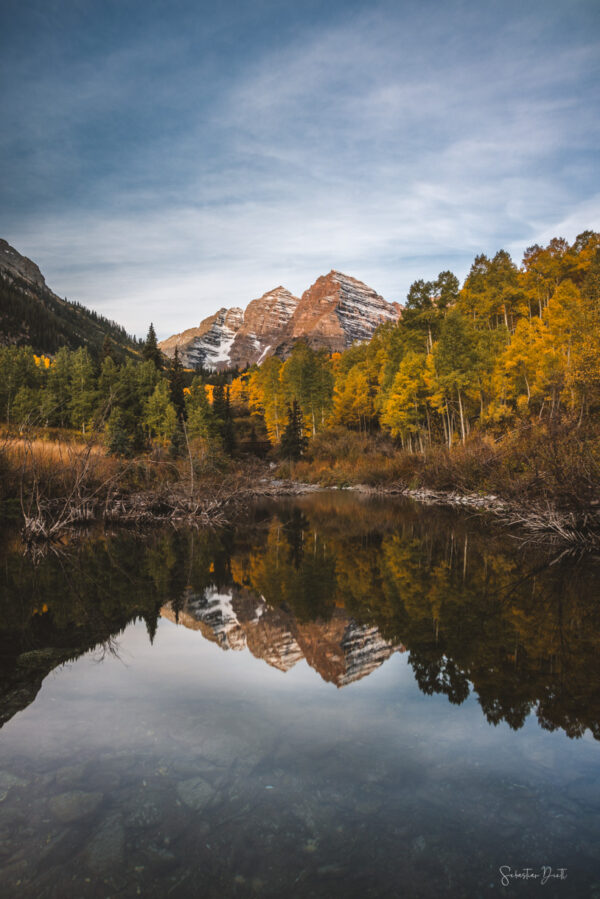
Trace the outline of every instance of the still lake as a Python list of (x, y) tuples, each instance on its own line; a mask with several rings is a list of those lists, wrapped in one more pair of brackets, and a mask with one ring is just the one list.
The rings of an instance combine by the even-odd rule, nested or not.
[(404, 500), (378, 500), (347, 493), (326, 492), (256, 504), (236, 527), (217, 532), (173, 529), (139, 533), (98, 531), (33, 561), (10, 529), (0, 534), (0, 897), (355, 897), (600, 896), (600, 563), (563, 554), (555, 547), (526, 545), (484, 518)]

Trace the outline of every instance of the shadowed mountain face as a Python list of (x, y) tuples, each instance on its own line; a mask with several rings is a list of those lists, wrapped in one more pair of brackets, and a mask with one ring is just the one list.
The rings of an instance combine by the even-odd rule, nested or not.
[(23, 256), (4, 240), (0, 238), (0, 345), (31, 345), (37, 353), (55, 353), (62, 345), (74, 349), (85, 345), (94, 355), (100, 353), (105, 337), (109, 337), (117, 354), (129, 355), (133, 357), (138, 348), (134, 340), (117, 324), (76, 303), (70, 302), (58, 296), (49, 289), (39, 268), (33, 261)]
[(422, 693), (444, 695), (456, 705), (474, 693), (487, 721), (520, 728), (532, 711), (544, 729), (561, 729), (574, 738), (588, 730), (600, 738), (600, 702), (596, 685), (600, 674), (600, 610), (596, 600), (598, 563), (555, 556), (551, 549), (520, 551), (514, 540), (457, 512), (421, 507), (406, 501), (382, 501), (345, 494), (321, 494), (255, 506), (234, 531), (200, 533), (185, 531), (153, 532), (143, 538), (127, 533), (96, 535), (32, 563), (13, 536), (4, 537), (0, 586), (0, 724), (33, 701), (46, 675), (59, 665), (95, 647), (98, 654), (115, 651), (118, 635), (130, 621), (142, 618), (152, 640), (161, 617), (196, 632), (200, 647), (205, 639), (230, 652), (247, 652), (290, 679), (303, 659), (323, 681), (349, 688), (375, 671), (395, 653), (407, 651), (408, 664)]
[(379, 324), (400, 318), (399, 304), (390, 304), (364, 283), (337, 271), (331, 271), (328, 275), (320, 277), (299, 299), (281, 286), (250, 302), (245, 311), (239, 308), (223, 309), (203, 320), (197, 328), (192, 328), (161, 342), (160, 347), (166, 355), (173, 356), (176, 346), (183, 362), (188, 366), (214, 369), (245, 368), (274, 354), (285, 358), (298, 340), (303, 340), (314, 349), (342, 351), (357, 341), (369, 341)]

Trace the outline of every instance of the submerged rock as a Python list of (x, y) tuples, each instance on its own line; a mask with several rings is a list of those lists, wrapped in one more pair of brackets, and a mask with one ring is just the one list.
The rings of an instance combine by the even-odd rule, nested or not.
[(138, 800), (133, 802), (131, 806), (131, 811), (127, 814), (126, 821), (127, 826), (138, 828), (146, 828), (155, 826), (159, 824), (162, 818), (162, 794), (157, 794), (156, 796), (138, 797)]
[(25, 786), (27, 782), (23, 779), (7, 771), (0, 771), (0, 802), (4, 801), (8, 794), (9, 790), (16, 786)]
[(74, 790), (65, 793), (59, 794), (51, 798), (49, 802), (49, 807), (52, 814), (62, 823), (70, 823), (80, 819), (90, 814), (96, 810), (102, 801), (103, 797), (103, 793), (95, 792), (91, 793), (78, 790)]
[(83, 764), (76, 764), (62, 767), (55, 772), (55, 781), (60, 786), (69, 786), (75, 782), (80, 780), (84, 777), (87, 765)]
[(96, 873), (111, 870), (122, 862), (123, 858), (125, 838), (124, 828), (119, 814), (107, 818), (97, 831), (88, 845), (86, 853), (88, 867)]
[(182, 802), (189, 807), (197, 811), (203, 809), (210, 801), (214, 795), (214, 791), (211, 785), (206, 782), (202, 777), (195, 777), (180, 782), (177, 786), (177, 792)]

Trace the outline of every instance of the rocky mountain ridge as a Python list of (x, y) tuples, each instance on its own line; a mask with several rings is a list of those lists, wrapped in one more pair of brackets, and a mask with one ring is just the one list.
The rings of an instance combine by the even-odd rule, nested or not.
[(217, 370), (246, 367), (275, 354), (285, 358), (298, 340), (304, 340), (314, 349), (325, 349), (331, 352), (342, 351), (357, 341), (369, 340), (378, 326), (386, 321), (395, 321), (400, 317), (401, 307), (396, 303), (390, 303), (361, 281), (332, 269), (327, 275), (322, 276), (299, 298), (280, 286), (251, 301), (243, 312), (238, 306), (228, 310), (224, 308), (201, 322), (199, 326), (170, 337), (159, 344), (165, 355), (173, 357), (176, 346), (183, 364), (192, 368), (202, 367)]
[(30, 259), (22, 255), (16, 250), (4, 239), (0, 239), (0, 270), (4, 278), (20, 278), (38, 287), (45, 288), (46, 284), (45, 279), (37, 265)]
[(0, 239), (0, 345), (29, 345), (37, 352), (54, 354), (62, 345), (74, 349), (85, 345), (95, 356), (100, 354), (106, 335), (110, 338), (114, 350), (118, 356), (135, 356), (137, 349), (136, 343), (122, 327), (77, 303), (70, 302), (56, 295), (47, 285), (45, 279), (36, 263), (21, 254), (4, 239)]

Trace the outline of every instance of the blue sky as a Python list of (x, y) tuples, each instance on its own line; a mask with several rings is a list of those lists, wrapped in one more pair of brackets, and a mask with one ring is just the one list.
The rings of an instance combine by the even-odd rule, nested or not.
[(143, 336), (152, 318), (161, 337), (193, 325), (222, 305), (242, 305), (280, 283), (298, 294), (333, 267), (364, 280), (390, 300), (403, 301), (412, 280), (450, 268), (463, 278), (475, 254), (506, 248), (518, 259), (526, 246), (560, 235), (570, 240), (587, 227), (600, 229), (599, 145), (600, 4), (597, 0), (361, 2), (190, 0), (4, 0), (0, 46), (0, 235), (38, 263), (54, 291), (89, 305)]

